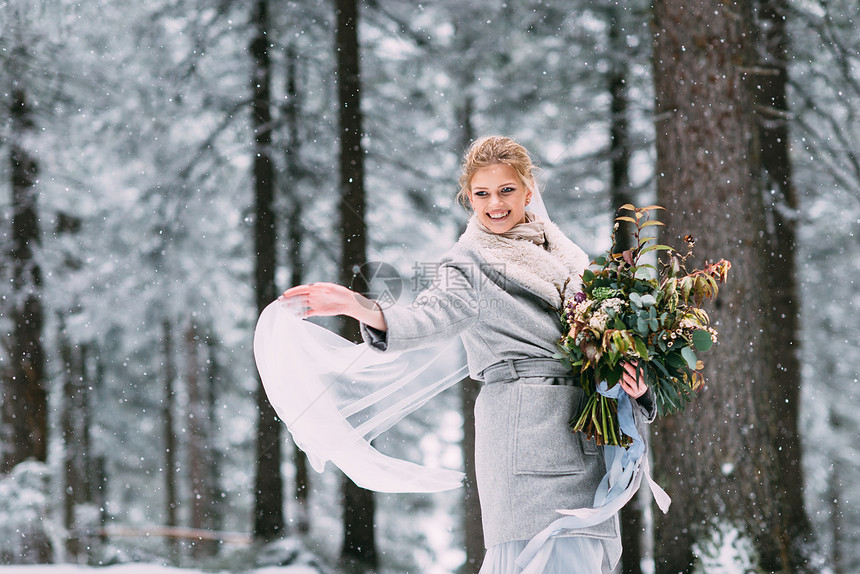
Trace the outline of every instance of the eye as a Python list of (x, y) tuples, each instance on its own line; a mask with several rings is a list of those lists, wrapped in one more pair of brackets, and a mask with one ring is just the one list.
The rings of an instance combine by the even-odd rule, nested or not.
[(510, 187), (505, 187), (501, 189), (501, 192), (504, 193), (508, 193), (516, 191), (516, 189), (517, 188), (513, 187), (508, 186)]
[(473, 193), (476, 196), (480, 197), (484, 197), (488, 195), (489, 194), (485, 191), (477, 191)]

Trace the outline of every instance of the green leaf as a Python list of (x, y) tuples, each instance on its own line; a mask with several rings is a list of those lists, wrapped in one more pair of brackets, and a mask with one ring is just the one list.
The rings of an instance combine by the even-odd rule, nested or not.
[(590, 269), (586, 269), (583, 273), (582, 278), (584, 283), (590, 282), (594, 279), (594, 274)]
[(634, 337), (635, 345), (637, 352), (641, 358), (648, 358), (648, 351), (647, 347), (641, 338), (637, 337)]
[(651, 220), (647, 221), (641, 225), (642, 228), (650, 226), (654, 226), (658, 225), (661, 226), (665, 226), (665, 224), (659, 221), (655, 220)]
[(653, 295), (649, 294), (644, 294), (646, 295), (641, 296), (640, 300), (642, 306), (649, 307), (653, 307), (657, 303), (656, 299)]
[(658, 245), (653, 245), (646, 247), (641, 250), (640, 255), (644, 254), (648, 252), (656, 250), (660, 250), (673, 251), (673, 248), (669, 246), (657, 244)]
[(671, 367), (678, 368), (683, 367), (686, 363), (685, 359), (679, 354), (675, 352), (668, 355), (668, 362)]
[(681, 349), (681, 354), (687, 363), (690, 370), (695, 370), (697, 362), (697, 359), (694, 352), (689, 346), (686, 346)]
[(703, 329), (697, 329), (692, 334), (692, 341), (697, 351), (707, 351), (713, 346), (713, 341), (710, 333)]
[[(656, 275), (657, 269), (653, 265), (649, 264), (642, 264), (637, 266), (634, 273), (634, 277), (638, 279), (646, 280), (652, 280), (652, 276)], [(655, 272), (653, 274), (648, 272), (649, 269)]]

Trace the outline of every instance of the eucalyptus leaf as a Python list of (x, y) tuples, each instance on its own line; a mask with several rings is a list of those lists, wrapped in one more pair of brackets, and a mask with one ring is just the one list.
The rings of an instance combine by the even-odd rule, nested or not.
[(713, 341), (710, 333), (703, 329), (697, 329), (692, 334), (692, 341), (697, 351), (707, 351), (713, 346)]
[(689, 346), (686, 346), (681, 349), (681, 354), (687, 363), (690, 370), (695, 370), (697, 362), (697, 359), (694, 352)]
[[(649, 307), (653, 307), (657, 302), (654, 296), (650, 294), (645, 295), (641, 296), (640, 301), (642, 306)], [(632, 299), (632, 293), (631, 296)]]
[(668, 357), (668, 361), (671, 366), (677, 368), (683, 367), (687, 363), (684, 359), (680, 354), (676, 353), (671, 353)]

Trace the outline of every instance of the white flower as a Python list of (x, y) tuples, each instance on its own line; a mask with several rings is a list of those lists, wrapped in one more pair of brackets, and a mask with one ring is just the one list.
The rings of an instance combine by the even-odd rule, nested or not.
[(575, 305), (574, 311), (574, 317), (579, 321), (585, 322), (585, 318), (587, 314), (590, 310), (592, 304), (592, 300), (586, 300)]
[(609, 317), (607, 313), (601, 308), (594, 312), (587, 322), (590, 328), (598, 332), (603, 332), (606, 328), (609, 321)]
[(624, 301), (622, 299), (615, 297), (604, 300), (601, 304), (601, 309), (611, 309), (617, 313), (621, 311), (624, 305)]

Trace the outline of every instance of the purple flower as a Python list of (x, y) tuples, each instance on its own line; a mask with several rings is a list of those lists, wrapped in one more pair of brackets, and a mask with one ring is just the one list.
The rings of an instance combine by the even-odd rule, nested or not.
[(573, 299), (575, 303), (580, 303), (586, 300), (587, 296), (584, 292), (578, 292), (574, 295)]

